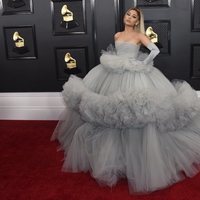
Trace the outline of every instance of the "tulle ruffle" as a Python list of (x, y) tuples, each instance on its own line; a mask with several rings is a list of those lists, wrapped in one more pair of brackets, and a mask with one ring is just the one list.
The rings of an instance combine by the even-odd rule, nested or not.
[(101, 64), (93, 68), (86, 76), (83, 80), (73, 76), (70, 77), (68, 82), (64, 85), (62, 94), (66, 104), (66, 110), (53, 134), (52, 139), (58, 139), (61, 145), (60, 149), (65, 150), (65, 157), (63, 167), (63, 171), (77, 172), (82, 171), (90, 171), (92, 176), (101, 184), (113, 187), (121, 177), (126, 177), (128, 182), (131, 193), (147, 193), (167, 187), (181, 180), (186, 176), (191, 177), (199, 172), (200, 158), (200, 104), (196, 93), (186, 81), (174, 80), (171, 84), (159, 70), (153, 67), (153, 62), (151, 66), (143, 65), (142, 61), (147, 55), (138, 52), (139, 46), (134, 45), (127, 43), (118, 43), (117, 50), (112, 46), (102, 53)]
[(125, 55), (118, 55), (116, 50), (114, 46), (110, 44), (105, 52), (105, 50), (102, 51), (102, 54), (100, 58), (100, 62), (105, 69), (109, 71), (111, 71), (115, 73), (122, 73), (126, 71), (135, 72), (139, 72), (148, 73), (152, 71), (153, 69), (153, 62), (147, 65), (143, 63), (143, 61), (148, 55), (145, 53), (139, 52), (137, 58), (136, 58), (129, 56), (128, 57)]
[(65, 150), (65, 159), (62, 169), (63, 171), (72, 172), (89, 171), (94, 178), (102, 185), (114, 186), (120, 178), (126, 177), (129, 185), (129, 189), (131, 193), (147, 193), (167, 187), (185, 178), (184, 176), (191, 177), (199, 172), (200, 156), (200, 118), (199, 114), (187, 127), (177, 131), (167, 132), (163, 135), (152, 122), (143, 128), (139, 129), (134, 128), (132, 129), (121, 129), (98, 126), (82, 121), (77, 113), (67, 107), (66, 112), (65, 121), (61, 121), (55, 131), (52, 139), (58, 139), (61, 145), (61, 149)]
[(85, 86), (82, 80), (72, 75), (64, 86), (63, 96), (68, 107), (79, 111), (81, 116), (84, 121), (91, 123), (95, 125), (113, 128), (140, 128), (145, 126), (149, 123), (155, 123), (159, 131), (173, 131), (184, 127), (195, 117), (200, 110), (200, 104), (195, 91), (191, 89), (191, 88), (187, 82), (174, 81), (174, 85), (177, 91), (177, 96), (172, 96), (162, 97), (157, 93), (153, 91), (143, 90), (124, 92), (119, 91), (109, 96), (104, 96), (90, 91)]

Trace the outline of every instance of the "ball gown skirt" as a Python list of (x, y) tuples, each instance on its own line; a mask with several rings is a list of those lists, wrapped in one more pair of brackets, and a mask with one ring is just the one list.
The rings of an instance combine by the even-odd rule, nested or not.
[(187, 177), (191, 177), (199, 172), (200, 156), (200, 103), (196, 93), (187, 82), (178, 80), (170, 82), (158, 69), (153, 66), (153, 63), (146, 65), (142, 62), (144, 55), (138, 50), (141, 46), (119, 41), (115, 43), (116, 49), (111, 49), (103, 52), (100, 58), (100, 64), (95, 67), (82, 79), (72, 75), (63, 87), (63, 97), (66, 103), (66, 108), (52, 136), (52, 140), (57, 139), (60, 143), (60, 149), (64, 150), (65, 156), (63, 167), (63, 171), (72, 172), (89, 171), (96, 181), (103, 185), (114, 186), (120, 178), (126, 178), (128, 182), (130, 193), (147, 193), (167, 187)]

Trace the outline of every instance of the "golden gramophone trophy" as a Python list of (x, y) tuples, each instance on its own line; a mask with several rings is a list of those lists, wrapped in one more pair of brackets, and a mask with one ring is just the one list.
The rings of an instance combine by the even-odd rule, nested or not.
[(64, 58), (66, 65), (67, 68), (69, 69), (73, 69), (77, 67), (76, 62), (77, 61), (73, 58), (72, 58), (70, 53), (66, 53)]
[(25, 46), (25, 42), (24, 38), (20, 36), (19, 32), (15, 31), (17, 32), (14, 32), (13, 36), (14, 46), (13, 50), (14, 52), (19, 54), (23, 54), (29, 51), (27, 47)]
[(63, 28), (67, 29), (71, 29), (79, 26), (78, 22), (74, 19), (74, 17), (73, 12), (69, 10), (67, 5), (65, 5), (67, 4), (63, 5), (61, 10), (62, 20), (60, 24)]
[(22, 7), (26, 5), (24, 1), (22, 0), (9, 0), (7, 4), (8, 7), (16, 9)]
[(78, 69), (76, 60), (73, 58), (69, 52), (67, 52), (64, 57), (65, 64), (66, 68), (65, 66), (65, 72), (69, 73), (70, 74), (75, 74), (80, 73), (80, 70)]
[(151, 42), (155, 44), (158, 48), (162, 48), (162, 46), (160, 42), (158, 40), (158, 34), (154, 32), (152, 27), (150, 26), (146, 29), (146, 33), (145, 31), (147, 37), (151, 40)]

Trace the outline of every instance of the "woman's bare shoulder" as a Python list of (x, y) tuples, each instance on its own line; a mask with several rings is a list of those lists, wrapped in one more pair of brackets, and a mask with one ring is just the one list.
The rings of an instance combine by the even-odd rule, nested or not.
[(123, 32), (117, 32), (116, 34), (115, 32), (114, 39), (117, 40), (119, 38), (122, 33)]
[(150, 39), (143, 33), (139, 33), (139, 37), (140, 41), (142, 44), (147, 45), (150, 41)]
[(143, 38), (148, 37), (143, 33), (139, 32), (138, 35), (140, 38)]

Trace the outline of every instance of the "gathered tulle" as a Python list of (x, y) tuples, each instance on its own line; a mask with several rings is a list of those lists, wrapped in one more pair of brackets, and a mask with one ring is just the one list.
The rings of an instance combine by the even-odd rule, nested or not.
[(152, 65), (145, 65), (142, 61), (133, 59), (129, 59), (122, 57), (120, 57), (116, 55), (110, 55), (104, 54), (100, 57), (100, 61), (103, 67), (108, 70), (113, 72), (114, 73), (124, 73), (124, 71), (138, 71), (146, 73), (147, 73), (154, 69), (153, 68)]
[[(115, 185), (120, 178), (126, 177), (129, 184), (130, 193), (147, 193), (167, 187), (185, 178), (185, 176), (191, 177), (199, 172), (200, 154), (200, 142), (200, 131), (199, 116), (186, 128), (176, 131), (168, 132), (161, 135), (153, 123), (149, 123), (145, 128), (131, 129), (118, 129), (96, 126), (82, 121), (79, 125), (75, 126), (74, 122), (78, 119), (73, 115), (71, 110), (65, 118), (68, 120), (68, 128), (61, 132), (61, 128), (65, 123), (60, 121), (59, 128), (59, 132), (55, 131), (54, 134), (54, 138), (57, 138), (61, 144), (61, 149), (65, 150), (65, 159), (62, 170), (68, 172), (90, 171), (92, 176), (101, 184), (110, 186), (111, 187)], [(75, 129), (74, 133), (71, 132)]]
[(148, 55), (144, 53), (140, 52), (137, 57), (138, 58), (135, 58), (131, 56), (130, 57), (125, 54), (126, 55), (118, 55), (116, 49), (111, 45), (110, 44), (106, 51), (102, 51), (102, 54), (100, 58), (100, 62), (105, 69), (111, 72), (116, 73), (124, 73), (124, 71), (129, 71), (131, 72), (138, 71), (146, 73), (147, 73), (154, 69), (151, 62), (149, 65), (144, 64), (143, 61)]
[(60, 148), (66, 153), (62, 170), (72, 172), (89, 171), (99, 184), (103, 185), (114, 186), (120, 178), (126, 178), (129, 185), (129, 189), (131, 193), (147, 193), (167, 187), (187, 177), (191, 177), (199, 172), (200, 156), (200, 102), (196, 93), (187, 82), (179, 80), (170, 81), (156, 68), (152, 64), (148, 65), (144, 65), (142, 60), (147, 56), (139, 52), (139, 45), (134, 45), (123, 42), (116, 44), (116, 49), (111, 45), (107, 51), (102, 52), (101, 63), (95, 67), (82, 79), (72, 75), (63, 87), (63, 97), (66, 104), (66, 110), (62, 117), (52, 136), (52, 140), (58, 139), (60, 143)]
[(72, 75), (64, 86), (63, 95), (67, 105), (73, 109), (78, 109), (82, 118), (86, 121), (95, 125), (116, 128), (140, 128), (145, 126), (149, 123), (155, 123), (156, 127), (161, 131), (173, 131), (184, 127), (197, 115), (200, 109), (200, 104), (196, 92), (192, 90), (188, 83), (184, 82), (181, 83), (177, 81), (173, 83), (177, 91), (177, 94), (172, 96), (161, 96), (155, 91), (142, 90), (125, 92), (117, 91), (116, 93), (106, 96), (97, 94), (87, 89), (82, 80)]

